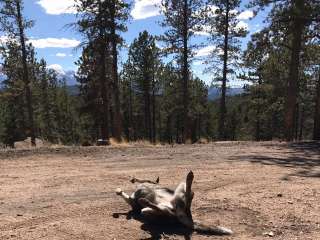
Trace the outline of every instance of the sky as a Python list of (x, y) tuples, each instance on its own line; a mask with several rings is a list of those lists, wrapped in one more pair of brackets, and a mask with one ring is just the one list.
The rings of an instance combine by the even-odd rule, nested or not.
[[(24, 0), (24, 14), (27, 18), (35, 21), (35, 26), (27, 31), (27, 35), (31, 42), (35, 46), (38, 58), (44, 58), (47, 62), (49, 67), (54, 69), (61, 73), (76, 69), (75, 63), (81, 54), (81, 49), (77, 48), (83, 39), (76, 31), (71, 28), (67, 27), (67, 25), (76, 21), (75, 10), (72, 8), (73, 0)], [(131, 17), (128, 26), (128, 32), (121, 34), (128, 46), (140, 34), (138, 33), (145, 30), (154, 35), (160, 35), (164, 30), (158, 25), (162, 18), (159, 7), (154, 4), (159, 4), (162, 0), (132, 0)], [(243, 0), (242, 7), (238, 10), (243, 11), (239, 18), (241, 26), (247, 27), (250, 34), (246, 38), (242, 40), (242, 45), (244, 49), (250, 37), (250, 35), (262, 29), (266, 12), (262, 12), (252, 19), (253, 12), (244, 7), (248, 0)], [(203, 73), (204, 67), (200, 59), (208, 55), (214, 46), (206, 42), (206, 36), (202, 33), (198, 33), (193, 41), (207, 44), (207, 46), (197, 50), (196, 55), (197, 58), (192, 64), (193, 73), (210, 85), (213, 76), (207, 73)], [(126, 51), (122, 50), (120, 54), (120, 62), (125, 62), (126, 58)], [(241, 85), (242, 82), (233, 81), (232, 86)], [(4, 37), (1, 34), (0, 39)]]

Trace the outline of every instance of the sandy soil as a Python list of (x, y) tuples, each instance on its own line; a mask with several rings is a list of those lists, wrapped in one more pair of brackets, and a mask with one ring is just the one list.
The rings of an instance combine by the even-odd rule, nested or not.
[[(203, 145), (159, 146), (154, 147), (144, 146), (68, 148), (4, 151), (0, 152), (0, 239), (104, 239), (224, 239), (251, 240), (255, 239), (320, 240), (320, 145), (315, 143), (291, 144), (272, 142), (266, 143), (236, 142), (227, 142)], [(193, 211), (194, 218), (202, 221), (207, 224), (218, 224), (230, 228), (236, 233), (232, 236), (223, 237), (192, 234), (174, 226), (167, 226), (144, 223), (140, 220), (131, 218), (127, 213), (130, 209), (114, 192), (115, 188), (119, 187), (128, 192), (134, 191), (134, 186), (128, 181), (132, 176), (153, 179), (158, 176), (162, 185), (174, 188), (185, 176), (191, 168), (195, 173)]]

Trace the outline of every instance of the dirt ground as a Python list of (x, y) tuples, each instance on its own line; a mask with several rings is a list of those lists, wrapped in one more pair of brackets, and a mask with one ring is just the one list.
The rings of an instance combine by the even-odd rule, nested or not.
[[(259, 239), (320, 240), (320, 144), (314, 143), (291, 144), (275, 142), (256, 143), (248, 142), (225, 142), (202, 145), (158, 146), (138, 146), (40, 149), (32, 150), (0, 151), (0, 239), (46, 239), (50, 240), (67, 239), (178, 239), (226, 239), (249, 240)], [(196, 233), (188, 233), (179, 227), (144, 223), (141, 219), (132, 218), (127, 214), (130, 209), (113, 191), (118, 187), (129, 193), (135, 186), (128, 181), (133, 177), (153, 179), (160, 175), (160, 184), (174, 188), (184, 178), (189, 170), (193, 170), (195, 175), (194, 189), (195, 195), (192, 207), (194, 218), (208, 224), (225, 226), (233, 230), (235, 235), (226, 237), (200, 235)]]

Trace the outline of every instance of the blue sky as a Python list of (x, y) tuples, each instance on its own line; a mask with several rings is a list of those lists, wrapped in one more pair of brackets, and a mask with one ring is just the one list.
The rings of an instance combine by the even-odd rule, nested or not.
[[(44, 58), (50, 67), (60, 71), (76, 70), (75, 62), (81, 54), (81, 50), (76, 50), (76, 46), (81, 42), (81, 36), (71, 29), (65, 27), (76, 20), (72, 6), (74, 0), (24, 0), (24, 13), (28, 19), (35, 20), (35, 26), (27, 32), (29, 38), (36, 48), (38, 58)], [(131, 13), (132, 17), (128, 26), (128, 32), (122, 34), (128, 46), (141, 31), (146, 30), (153, 34), (161, 34), (163, 31), (158, 23), (162, 18), (158, 8), (153, 5), (162, 1), (160, 0), (131, 0), (133, 4)], [(248, 27), (250, 34), (259, 31), (263, 26), (263, 21), (267, 13), (263, 12), (251, 20), (249, 18), (253, 13), (243, 7), (239, 10), (245, 10), (240, 20), (242, 24)], [(212, 78), (210, 74), (203, 74), (203, 64), (196, 60), (192, 66), (193, 72), (198, 76), (209, 84)], [(198, 57), (205, 57), (212, 47), (209, 43), (206, 48), (197, 50)], [(194, 41), (205, 41), (205, 36), (197, 35)], [(120, 61), (124, 62), (126, 59), (126, 52), (122, 51)], [(249, 36), (242, 41), (244, 47), (250, 37)], [(248, 0), (244, 0), (242, 6), (247, 3)], [(234, 81), (234, 85), (241, 84)]]

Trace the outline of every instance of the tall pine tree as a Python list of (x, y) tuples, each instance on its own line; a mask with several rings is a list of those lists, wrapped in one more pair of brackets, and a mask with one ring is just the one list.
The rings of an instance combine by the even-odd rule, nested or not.
[(23, 4), (22, 0), (0, 0), (0, 29), (6, 34), (9, 39), (17, 40), (20, 52), (22, 53), (18, 55), (22, 57), (21, 58), (22, 69), (23, 73), (22, 78), (24, 83), (24, 87), (26, 103), (28, 122), (28, 134), (31, 138), (31, 142), (32, 146), (36, 145), (35, 135), (34, 116), (32, 98), (32, 92), (31, 88), (32, 84), (28, 67), (28, 56), (26, 43), (27, 39), (25, 33), (25, 29), (32, 27), (33, 23), (25, 19), (22, 14), (23, 8)]
[(301, 69), (301, 54), (303, 51), (303, 43), (306, 42), (306, 34), (307, 30), (310, 26), (319, 22), (319, 1), (315, 0), (305, 1), (307, 0), (277, 0), (273, 1), (257, 0), (251, 0), (250, 3), (251, 7), (257, 7), (257, 9), (263, 9), (272, 4), (272, 8), (268, 19), (270, 22), (270, 26), (274, 34), (277, 35), (285, 29), (287, 30), (288, 42), (284, 44), (287, 45), (291, 52), (290, 57), (289, 71), (287, 79), (286, 99), (285, 108), (285, 117), (286, 139), (289, 141), (293, 140), (295, 135), (295, 130), (297, 115), (297, 103), (299, 92), (299, 81), (303, 69)]
[[(75, 26), (79, 32), (83, 34), (86, 40), (86, 47), (84, 48), (83, 55), (78, 64), (81, 66), (79, 70), (79, 81), (84, 84), (87, 82), (85, 89), (87, 90), (81, 93), (88, 94), (86, 97), (95, 106), (94, 108), (101, 117), (99, 121), (100, 129), (100, 137), (108, 143), (110, 135), (109, 130), (110, 126), (108, 122), (112, 122), (112, 132), (117, 141), (121, 141), (122, 125), (120, 106), (120, 95), (118, 79), (118, 56), (117, 47), (123, 42), (118, 32), (126, 31), (125, 23), (128, 18), (128, 11), (129, 5), (119, 0), (104, 1), (96, 0), (92, 1), (86, 0), (75, 0), (75, 6), (78, 12), (79, 19)], [(91, 88), (89, 95), (88, 89), (89, 84)], [(115, 104), (112, 105), (112, 99)], [(91, 100), (90, 96), (94, 97)]]
[(162, 3), (164, 19), (161, 25), (167, 29), (161, 38), (166, 44), (166, 54), (174, 54), (174, 58), (178, 64), (180, 69), (181, 87), (180, 89), (182, 102), (182, 118), (183, 122), (181, 128), (181, 141), (184, 143), (191, 138), (190, 125), (189, 106), (190, 102), (189, 85), (191, 70), (190, 65), (193, 55), (193, 50), (196, 46), (192, 44), (191, 40), (195, 32), (195, 27), (199, 26), (201, 18), (199, 14), (203, 1), (201, 0), (163, 0)]
[(130, 77), (134, 81), (133, 90), (134, 92), (142, 96), (143, 101), (143, 114), (144, 124), (143, 128), (145, 131), (144, 138), (154, 142), (155, 138), (154, 134), (156, 130), (154, 126), (155, 122), (155, 96), (156, 92), (155, 85), (155, 77), (157, 70), (157, 66), (159, 66), (159, 50), (156, 46), (154, 37), (148, 34), (145, 30), (144, 32), (140, 33), (138, 38), (134, 40), (132, 44), (129, 49), (128, 60), (126, 65), (130, 70)]
[[(240, 25), (238, 17), (241, 13), (239, 10), (241, 0), (207, 0), (207, 6), (204, 13), (205, 15), (205, 30), (210, 34), (209, 40), (215, 47), (210, 56), (208, 62), (211, 66), (207, 69), (214, 71), (218, 80), (221, 81), (221, 93), (218, 129), (219, 133), (219, 139), (224, 140), (227, 138), (225, 122), (226, 124), (226, 116), (227, 112), (226, 105), (226, 100), (227, 82), (230, 75), (235, 73), (235, 67), (238, 60), (239, 60), (241, 48), (239, 38), (245, 37), (247, 33), (246, 29)], [(222, 69), (219, 67), (222, 66)]]

